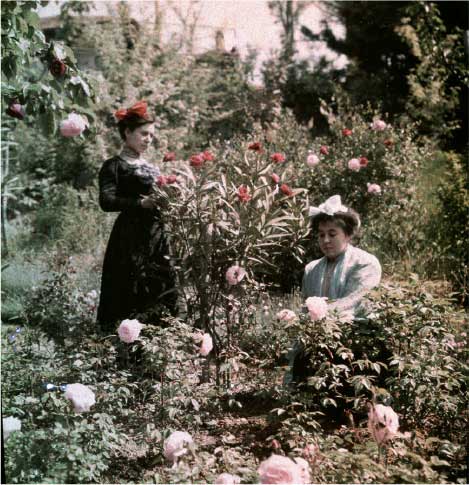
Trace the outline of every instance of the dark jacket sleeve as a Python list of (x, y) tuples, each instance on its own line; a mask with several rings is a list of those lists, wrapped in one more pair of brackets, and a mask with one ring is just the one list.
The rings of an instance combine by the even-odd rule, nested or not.
[(115, 159), (110, 159), (105, 161), (99, 173), (99, 202), (101, 209), (107, 212), (117, 211), (121, 211), (126, 209), (137, 208), (141, 207), (140, 202), (140, 198), (121, 197), (117, 195), (118, 191), (117, 165), (118, 161)]

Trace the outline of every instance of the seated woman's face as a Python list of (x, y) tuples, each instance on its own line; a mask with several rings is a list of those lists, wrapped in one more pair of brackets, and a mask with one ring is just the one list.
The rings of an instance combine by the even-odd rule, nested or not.
[(319, 223), (318, 230), (318, 238), (320, 249), (327, 258), (333, 260), (343, 252), (344, 252), (350, 241), (351, 237), (344, 232), (344, 230), (333, 221), (326, 221), (328, 222)]

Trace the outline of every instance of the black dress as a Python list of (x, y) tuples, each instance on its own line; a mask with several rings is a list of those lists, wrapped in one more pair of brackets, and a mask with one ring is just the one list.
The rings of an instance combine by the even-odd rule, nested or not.
[(141, 196), (149, 194), (160, 170), (148, 164), (132, 164), (118, 156), (105, 161), (99, 173), (99, 200), (101, 208), (105, 211), (120, 211), (113, 227), (104, 258), (99, 306), (97, 316), (98, 325), (104, 332), (114, 332), (121, 320), (134, 317), (142, 313), (146, 314), (147, 323), (156, 323), (162, 309), (166, 308), (174, 315), (176, 311), (177, 294), (174, 274), (168, 256), (169, 250), (159, 209), (143, 209), (140, 204)]

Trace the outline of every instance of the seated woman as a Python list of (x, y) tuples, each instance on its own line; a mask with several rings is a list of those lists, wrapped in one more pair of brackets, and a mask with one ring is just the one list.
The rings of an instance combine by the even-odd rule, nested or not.
[(363, 312), (361, 305), (361, 298), (368, 291), (379, 284), (381, 277), (381, 265), (376, 257), (365, 251), (355, 247), (350, 243), (360, 226), (360, 220), (358, 214), (353, 210), (342, 205), (340, 196), (335, 195), (319, 206), (310, 208), (311, 224), (313, 233), (317, 234), (319, 246), (324, 256), (311, 262), (306, 266), (302, 286), (302, 294), (305, 299), (312, 296), (327, 297), (330, 302), (329, 311), (336, 309), (340, 312), (351, 312), (355, 316), (360, 316)]
[[(363, 317), (366, 313), (361, 304), (362, 297), (371, 289), (379, 284), (381, 277), (381, 266), (377, 258), (369, 253), (353, 246), (351, 240), (360, 227), (360, 219), (356, 212), (342, 204), (340, 196), (335, 195), (319, 206), (310, 208), (311, 224), (313, 233), (317, 234), (319, 246), (324, 256), (306, 265), (302, 286), (303, 299), (314, 296), (319, 297), (327, 297), (329, 311), (337, 310), (341, 315), (351, 319)], [(299, 345), (295, 344), (290, 356), (291, 371), (292, 375), (285, 378), (287, 382), (292, 380), (298, 382), (305, 380), (309, 372), (308, 366), (309, 358), (304, 353)]]

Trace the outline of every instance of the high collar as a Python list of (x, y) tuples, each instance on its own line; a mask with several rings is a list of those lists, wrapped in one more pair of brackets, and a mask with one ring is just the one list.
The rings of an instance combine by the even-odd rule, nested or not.
[(131, 164), (142, 164), (147, 163), (146, 159), (142, 157), (142, 155), (138, 153), (129, 147), (125, 145), (124, 146), (119, 156), (124, 160)]

